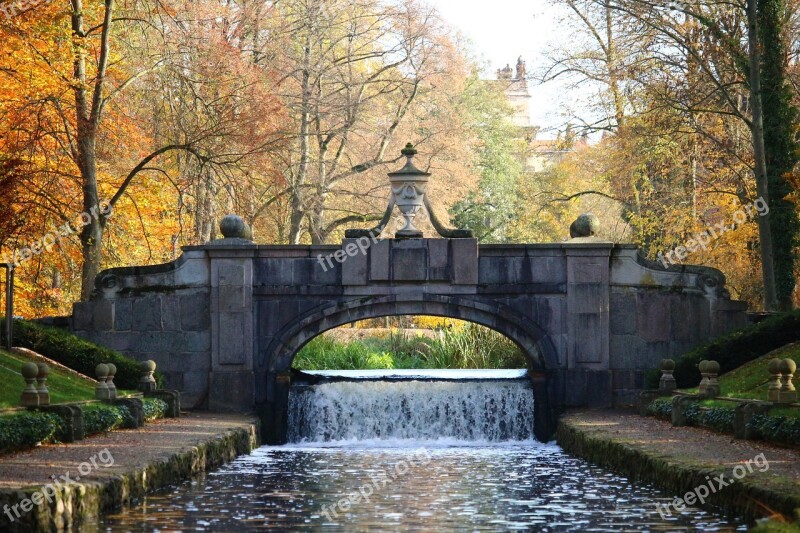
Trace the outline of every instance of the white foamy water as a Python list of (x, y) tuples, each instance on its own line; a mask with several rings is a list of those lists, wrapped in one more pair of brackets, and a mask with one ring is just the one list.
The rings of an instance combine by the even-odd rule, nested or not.
[[(343, 381), (295, 387), (290, 391), (289, 406), (289, 442), (297, 443), (304, 442), (334, 443), (352, 441), (376, 445), (378, 440), (397, 446), (402, 445), (396, 441), (425, 441), (444, 446), (461, 444), (465, 442), (490, 443), (509, 441), (528, 441), (533, 440), (534, 402), (530, 382), (518, 378), (475, 381), (460, 381), (453, 379), (438, 381)], [(480, 371), (481, 378), (487, 378), (486, 371)], [(431, 379), (427, 371), (424, 377)]]

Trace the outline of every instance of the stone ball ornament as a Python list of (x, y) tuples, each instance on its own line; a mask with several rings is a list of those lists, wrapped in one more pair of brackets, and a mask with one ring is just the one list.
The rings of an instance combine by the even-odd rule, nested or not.
[(577, 217), (577, 218), (570, 226), (570, 238), (589, 237), (593, 237), (599, 232), (600, 224), (598, 217), (591, 213), (584, 213)]
[(237, 239), (252, 240), (252, 231), (250, 227), (240, 216), (234, 214), (230, 214), (223, 217), (220, 222), (219, 225), (220, 232), (225, 239)]

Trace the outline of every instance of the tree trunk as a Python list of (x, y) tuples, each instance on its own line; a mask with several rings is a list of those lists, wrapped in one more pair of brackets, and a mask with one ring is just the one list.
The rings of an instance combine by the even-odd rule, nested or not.
[[(760, 45), (757, 21), (757, 0), (747, 0), (748, 38), (748, 51), (750, 84), (750, 104), (752, 112), (752, 123), (751, 127), (755, 164), (755, 179), (759, 196), (769, 205), (769, 200), (763, 126), (763, 108), (761, 90), (761, 75), (760, 66), (761, 60)], [(764, 287), (764, 306), (766, 311), (774, 311), (778, 307), (776, 290), (772, 238), (769, 216), (759, 216), (758, 220), (762, 265), (762, 272)]]

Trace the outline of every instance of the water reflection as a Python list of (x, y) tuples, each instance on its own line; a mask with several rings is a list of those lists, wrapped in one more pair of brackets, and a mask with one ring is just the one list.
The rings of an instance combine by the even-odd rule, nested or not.
[[(673, 498), (648, 486), (635, 486), (625, 479), (566, 455), (559, 447), (532, 442), (485, 446), (438, 442), (388, 441), (359, 442), (315, 446), (263, 447), (220, 470), (169, 491), (147, 497), (141, 506), (105, 518), (96, 528), (102, 531), (250, 531), (265, 529), (327, 531), (483, 531), (514, 530), (561, 531), (745, 531), (744, 523), (695, 508), (663, 520), (655, 510), (655, 503), (669, 501)], [(372, 493), (351, 504), (337, 504), (350, 494), (367, 493), (366, 486), (374, 487)]]

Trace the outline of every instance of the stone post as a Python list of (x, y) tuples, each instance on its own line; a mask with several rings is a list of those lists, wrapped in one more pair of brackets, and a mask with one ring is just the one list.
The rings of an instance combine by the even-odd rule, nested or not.
[(112, 363), (108, 363), (107, 366), (109, 370), (108, 377), (106, 383), (109, 390), (109, 396), (112, 400), (117, 398), (117, 390), (115, 385), (113, 381), (117, 370), (116, 366)]
[(698, 369), (701, 374), (701, 380), (698, 389), (699, 394), (705, 395), (709, 384), (709, 376), (707, 368), (709, 361), (703, 359), (698, 365)]
[(138, 385), (138, 390), (145, 392), (152, 391), (157, 389), (157, 385), (152, 373), (156, 370), (156, 363), (152, 360), (148, 360), (140, 363), (141, 376)]
[(781, 360), (776, 358), (769, 360), (768, 366), (768, 370), (770, 374), (770, 379), (768, 391), (768, 401), (777, 403), (780, 402), (780, 393), (782, 385), (781, 374)]
[(668, 392), (676, 389), (676, 381), (673, 375), (675, 364), (674, 360), (670, 359), (664, 359), (661, 363), (661, 369), (662, 375), (659, 382), (659, 390)]
[(250, 241), (249, 231), (243, 231), (247, 226), (239, 216), (227, 215), (219, 225), (224, 238), (213, 241), (205, 246), (210, 261), (211, 345), (211, 372), (209, 376), (209, 406), (210, 410), (233, 411), (250, 409), (255, 402), (254, 343), (255, 311), (253, 305), (253, 284), (254, 272), (253, 259), (257, 247)]
[(46, 384), (48, 376), (50, 371), (48, 365), (42, 362), (37, 363), (38, 372), (37, 377), (37, 387), (39, 398), (39, 405), (50, 405), (50, 400), (49, 391)]
[(613, 243), (568, 243), (563, 244), (567, 263), (566, 324), (567, 341), (566, 352), (567, 365), (565, 401), (567, 405), (589, 405), (595, 407), (610, 407), (613, 401), (612, 384), (612, 374), (610, 368), (610, 257)]
[(110, 399), (109, 390), (106, 382), (109, 371), (108, 365), (102, 363), (97, 365), (95, 371), (98, 383), (95, 387), (95, 398), (101, 400), (106, 400)]
[(36, 364), (32, 362), (27, 362), (21, 367), (21, 372), (26, 384), (21, 395), (21, 405), (26, 407), (37, 406), (39, 405), (39, 393), (35, 385), (36, 379), (39, 373), (39, 370)]
[(779, 399), (781, 403), (793, 403), (797, 401), (797, 393), (792, 381), (796, 368), (796, 364), (791, 358), (786, 358), (781, 361), (780, 366), (782, 377), (782, 382)]

